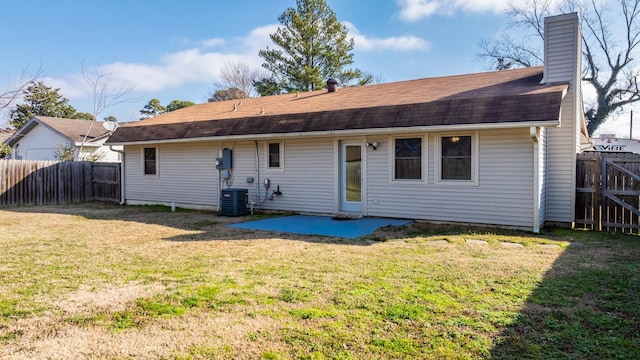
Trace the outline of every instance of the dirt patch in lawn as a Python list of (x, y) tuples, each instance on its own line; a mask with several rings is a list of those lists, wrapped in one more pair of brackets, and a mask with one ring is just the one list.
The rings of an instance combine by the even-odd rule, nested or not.
[(108, 310), (112, 312), (122, 310), (129, 304), (137, 299), (151, 297), (161, 293), (166, 290), (166, 286), (157, 283), (151, 284), (143, 284), (139, 282), (130, 282), (123, 284), (103, 284), (99, 286), (93, 285), (92, 288), (84, 288), (71, 293), (63, 300), (58, 303), (58, 307), (67, 314), (74, 315)]

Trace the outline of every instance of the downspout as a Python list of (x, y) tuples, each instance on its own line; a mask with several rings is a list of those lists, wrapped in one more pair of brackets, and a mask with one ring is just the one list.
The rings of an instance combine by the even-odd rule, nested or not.
[(260, 201), (260, 189), (261, 185), (260, 178), (260, 172), (259, 151), (259, 147), (258, 142), (259, 141), (255, 140), (256, 164), (256, 196), (255, 209), (258, 210), (258, 208)]
[(538, 128), (533, 125), (530, 129), (530, 136), (532, 140), (533, 144), (534, 157), (533, 160), (533, 177), (534, 175), (533, 184), (533, 192), (534, 196), (533, 207), (534, 211), (533, 216), (533, 232), (537, 234), (540, 232), (540, 183), (539, 179), (540, 173), (540, 166), (539, 141)]
[(113, 148), (113, 145), (110, 145), (109, 148), (110, 150), (121, 154), (120, 170), (121, 170), (120, 178), (121, 184), (121, 199), (119, 203), (119, 205), (125, 205), (126, 203), (125, 192), (125, 169), (124, 165), (125, 161), (125, 154), (124, 150), (117, 150)]

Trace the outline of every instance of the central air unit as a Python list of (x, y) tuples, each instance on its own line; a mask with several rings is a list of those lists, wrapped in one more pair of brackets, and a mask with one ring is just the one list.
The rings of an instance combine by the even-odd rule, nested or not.
[(248, 189), (230, 189), (221, 189), (221, 215), (226, 216), (239, 216), (248, 214), (247, 206), (248, 200)]

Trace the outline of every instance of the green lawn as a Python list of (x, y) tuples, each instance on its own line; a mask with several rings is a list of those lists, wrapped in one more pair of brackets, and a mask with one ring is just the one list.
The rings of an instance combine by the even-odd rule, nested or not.
[(0, 208), (0, 358), (209, 359), (309, 359), (420, 358), (431, 359), (518, 358), (623, 359), (640, 358), (640, 241), (639, 237), (550, 229), (538, 236), (522, 232), (416, 223), (408, 227), (385, 229), (359, 240), (279, 234), (226, 228), (227, 223), (247, 220), (194, 211), (170, 212), (161, 207), (122, 207), (100, 204), (51, 207)]

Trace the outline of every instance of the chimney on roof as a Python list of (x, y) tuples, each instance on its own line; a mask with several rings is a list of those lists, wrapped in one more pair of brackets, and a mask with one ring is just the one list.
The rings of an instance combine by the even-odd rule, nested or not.
[(328, 92), (336, 92), (338, 88), (338, 80), (334, 78), (329, 78), (331, 79), (327, 80), (327, 86)]
[(570, 82), (572, 86), (581, 81), (582, 38), (578, 14), (574, 12), (545, 18), (544, 26), (544, 73), (542, 83), (550, 84)]

